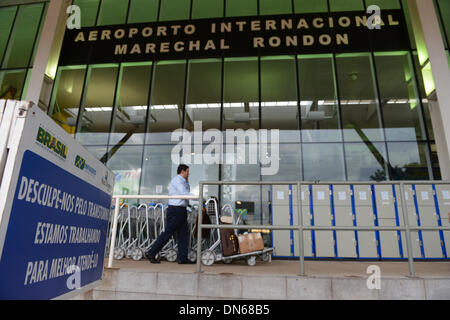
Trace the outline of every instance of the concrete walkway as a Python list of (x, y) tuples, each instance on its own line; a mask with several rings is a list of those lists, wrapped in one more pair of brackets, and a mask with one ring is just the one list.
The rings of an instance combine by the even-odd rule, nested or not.
[[(159, 265), (151, 264), (145, 260), (137, 262), (130, 260), (114, 261), (114, 269), (105, 269), (102, 285), (90, 292), (76, 298), (79, 299), (245, 299), (370, 299), (374, 300), (397, 299), (439, 299), (450, 300), (450, 262), (435, 261), (431, 262), (415, 262), (416, 278), (409, 277), (408, 263), (403, 261), (390, 262), (370, 261), (366, 262), (344, 261), (305, 261), (306, 276), (299, 276), (299, 261), (290, 261), (274, 260), (269, 263), (258, 261), (254, 267), (247, 266), (245, 261), (235, 261), (231, 264), (217, 263), (209, 267), (202, 266), (202, 273), (196, 273), (196, 265), (180, 265), (163, 261)], [(381, 290), (367, 288), (367, 280), (372, 273), (367, 273), (367, 267), (373, 265), (379, 266), (381, 274)]]

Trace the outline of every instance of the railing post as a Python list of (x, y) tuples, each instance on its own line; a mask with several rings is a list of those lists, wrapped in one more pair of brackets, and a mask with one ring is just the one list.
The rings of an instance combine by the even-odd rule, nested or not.
[(202, 222), (203, 202), (203, 184), (201, 181), (199, 184), (199, 202), (198, 206), (197, 235), (197, 272), (200, 273), (201, 271), (201, 257), (202, 227)]
[(117, 229), (119, 211), (120, 207), (120, 199), (121, 198), (117, 197), (115, 202), (115, 206), (113, 224), (111, 236), (110, 251), (109, 253), (108, 268), (112, 268), (113, 261), (114, 255), (115, 245)]
[(305, 275), (304, 254), (304, 248), (303, 227), (303, 220), (302, 205), (301, 190), (302, 184), (298, 182), (297, 186), (298, 210), (298, 222), (299, 240), (298, 238), (299, 244), (299, 255), (300, 271), (300, 275), (303, 276)]
[(406, 233), (406, 242), (408, 257), (408, 262), (410, 274), (411, 277), (415, 277), (414, 264), (414, 260), (412, 246), (412, 241), (411, 239), (409, 219), (408, 217), (407, 210), (404, 198), (405, 195), (404, 190), (404, 185), (401, 181), (400, 186), (400, 194), (403, 218), (405, 224), (406, 230), (405, 235)]

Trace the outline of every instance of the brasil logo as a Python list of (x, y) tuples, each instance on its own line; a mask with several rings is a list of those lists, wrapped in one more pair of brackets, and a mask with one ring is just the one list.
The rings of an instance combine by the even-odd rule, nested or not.
[(60, 141), (50, 133), (48, 132), (44, 129), (40, 127), (39, 128), (36, 140), (38, 142), (44, 146), (64, 159), (66, 160), (68, 151), (67, 146)]
[(77, 155), (75, 161), (74, 165), (78, 168), (82, 170), (85, 168), (86, 161), (84, 159)]

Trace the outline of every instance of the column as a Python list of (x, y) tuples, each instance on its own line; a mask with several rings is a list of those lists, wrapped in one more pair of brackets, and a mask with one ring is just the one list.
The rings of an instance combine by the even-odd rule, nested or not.
[(442, 177), (445, 180), (450, 180), (450, 78), (450, 70), (442, 37), (438, 19), (433, 0), (407, 0), (419, 53), (419, 60), (423, 60), (424, 65), (428, 64), (429, 71), (432, 76), (425, 85), (426, 89), (429, 89), (430, 112), (438, 153)]

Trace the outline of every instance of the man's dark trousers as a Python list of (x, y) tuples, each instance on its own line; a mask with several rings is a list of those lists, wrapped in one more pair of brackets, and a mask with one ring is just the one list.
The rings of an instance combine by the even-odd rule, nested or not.
[(188, 249), (188, 233), (187, 214), (186, 207), (178, 206), (171, 206), (169, 205), (166, 214), (167, 221), (164, 232), (160, 234), (148, 253), (149, 256), (154, 257), (164, 246), (170, 239), (173, 234), (178, 230), (178, 261), (180, 262), (187, 261)]

